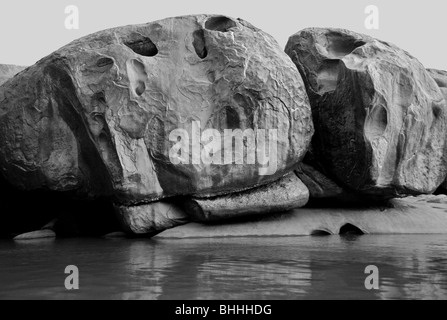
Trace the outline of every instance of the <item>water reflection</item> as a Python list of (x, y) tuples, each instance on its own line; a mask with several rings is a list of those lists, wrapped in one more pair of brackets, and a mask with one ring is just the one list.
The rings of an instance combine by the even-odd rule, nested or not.
[[(64, 240), (14, 243), (9, 241), (0, 242), (0, 298), (87, 299), (403, 299), (447, 299), (447, 266), (444, 254), (447, 244), (447, 236), (350, 236), (343, 237), (245, 238), (219, 239), (155, 240), (106, 240), (96, 239)], [(64, 289), (64, 267), (71, 264), (78, 266), (80, 273), (80, 290), (73, 292)], [(380, 291), (367, 291), (364, 286), (365, 276), (364, 271), (367, 265), (376, 265), (380, 272)]]

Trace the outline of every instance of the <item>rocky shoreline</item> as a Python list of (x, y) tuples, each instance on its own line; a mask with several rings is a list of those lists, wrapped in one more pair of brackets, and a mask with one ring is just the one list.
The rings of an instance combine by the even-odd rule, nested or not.
[(216, 15), (195, 15), (167, 19), (146, 24), (109, 29), (74, 41), (28, 68), (0, 65), (0, 189), (3, 195), (4, 221), (0, 226), (0, 236), (17, 240), (75, 236), (112, 236), (181, 238), (204, 237), (328, 235), (350, 233), (374, 234), (407, 233), (447, 233), (446, 175), (447, 171), (447, 72), (427, 69), (413, 56), (392, 44), (347, 30), (331, 28), (309, 28), (292, 35), (284, 51), (272, 37), (244, 20)]

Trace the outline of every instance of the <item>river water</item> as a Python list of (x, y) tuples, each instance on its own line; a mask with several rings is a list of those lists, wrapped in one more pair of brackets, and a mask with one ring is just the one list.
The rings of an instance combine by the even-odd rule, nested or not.
[[(17, 242), (0, 240), (0, 299), (262, 299), (447, 299), (447, 235), (347, 236), (267, 238), (231, 238), (174, 240), (158, 239), (66, 239)], [(67, 276), (64, 272), (67, 265), (76, 265), (79, 270), (79, 290), (66, 290), (64, 283)], [(366, 290), (365, 285), (365, 268), (370, 265), (377, 266), (379, 273), (379, 290)]]

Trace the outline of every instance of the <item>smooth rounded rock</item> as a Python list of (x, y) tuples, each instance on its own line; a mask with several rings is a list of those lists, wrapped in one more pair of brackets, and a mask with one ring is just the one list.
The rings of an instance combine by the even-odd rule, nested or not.
[(402, 194), (429, 194), (435, 191), (447, 175), (446, 139), (447, 131), (447, 119), (443, 93), (421, 63), (405, 51), (389, 43), (343, 29), (310, 28), (301, 31), (290, 37), (285, 52), (291, 57), (304, 79), (311, 103), (315, 129), (312, 148), (315, 157), (334, 180), (352, 191), (386, 198)]
[[(58, 191), (75, 191), (81, 194), (114, 196), (119, 204), (147, 203), (171, 196), (194, 194), (202, 196), (213, 196), (245, 190), (277, 180), (301, 160), (310, 142), (313, 131), (309, 101), (300, 75), (289, 58), (271, 36), (241, 19), (212, 15), (194, 15), (167, 19), (146, 24), (120, 27), (99, 32), (74, 41), (33, 65), (0, 88), (0, 170), (9, 182), (22, 189), (32, 190), (45, 188)], [(227, 147), (223, 147), (226, 130), (241, 130), (239, 138), (229, 137)], [(250, 152), (255, 156), (236, 163), (239, 155)], [(176, 151), (178, 142), (183, 148)], [(208, 145), (214, 142), (214, 149)]]

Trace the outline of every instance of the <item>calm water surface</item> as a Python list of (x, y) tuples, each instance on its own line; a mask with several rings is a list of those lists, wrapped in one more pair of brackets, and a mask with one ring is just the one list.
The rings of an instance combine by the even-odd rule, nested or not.
[[(0, 241), (0, 299), (447, 299), (447, 236), (412, 236), (377, 236), (262, 238), (199, 239), (181, 240), (77, 239), (32, 241), (26, 242)], [(64, 285), (65, 277), (64, 270), (67, 265), (76, 265), (80, 272), (80, 291), (67, 291)], [(370, 291), (365, 289), (365, 268), (369, 265), (376, 265), (380, 272), (380, 290)]]

